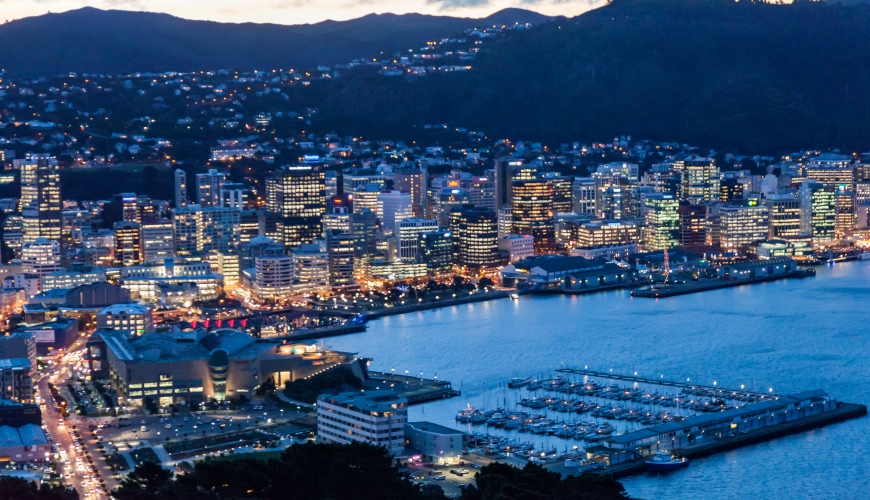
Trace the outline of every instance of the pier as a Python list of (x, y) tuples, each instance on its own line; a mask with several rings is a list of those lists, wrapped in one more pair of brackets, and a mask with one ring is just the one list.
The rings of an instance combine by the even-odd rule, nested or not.
[(663, 378), (659, 379), (653, 379), (645, 377), (632, 375), (626, 375), (610, 372), (603, 372), (585, 369), (565, 368), (559, 368), (554, 371), (561, 373), (602, 378), (625, 381), (635, 383), (640, 383), (679, 388), (684, 388), (699, 389), (722, 392), (726, 393), (733, 392), (752, 395), (761, 398), (776, 396), (773, 392), (765, 393), (742, 390), (729, 389), (719, 386), (714, 386), (699, 384), (693, 384), (689, 382), (677, 382)]
[(388, 388), (396, 392), (399, 396), (408, 400), (408, 405), (420, 404), (430, 401), (455, 397), (461, 395), (460, 391), (452, 388), (452, 384), (448, 381), (433, 379), (426, 379), (405, 375), (399, 375), (392, 373), (368, 371), (367, 388)]
[(800, 269), (787, 273), (769, 276), (761, 276), (749, 278), (737, 279), (724, 279), (722, 278), (703, 281), (661, 285), (656, 288), (643, 288), (635, 290), (631, 293), (631, 297), (647, 298), (663, 298), (725, 288), (740, 286), (791, 278), (803, 278), (815, 276), (815, 270), (811, 269)]

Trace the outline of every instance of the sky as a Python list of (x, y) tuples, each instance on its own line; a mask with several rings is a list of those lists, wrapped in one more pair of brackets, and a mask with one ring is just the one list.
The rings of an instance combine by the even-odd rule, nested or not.
[(337, 20), (347, 20), (373, 13), (400, 13), (417, 12), (426, 14), (465, 17), (484, 17), (503, 8), (516, 7), (532, 10), (549, 15), (575, 16), (605, 3), (605, 0), (101, 0), (93, 1), (71, 0), (0, 0), (0, 23), (11, 20), (53, 12), (61, 12), (88, 6), (104, 9), (136, 10), (168, 13), (182, 18), (228, 22), (248, 22), (288, 24), (314, 23), (328, 19)]

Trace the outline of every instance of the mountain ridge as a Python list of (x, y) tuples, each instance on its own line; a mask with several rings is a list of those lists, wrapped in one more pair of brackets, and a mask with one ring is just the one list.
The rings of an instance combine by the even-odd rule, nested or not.
[(229, 69), (245, 70), (302, 67), (346, 63), (352, 60), (422, 46), (427, 40), (455, 35), (467, 29), (490, 24), (491, 20), (539, 23), (547, 21), (549, 17), (524, 9), (507, 9), (479, 19), (413, 14), (372, 14), (348, 21), (328, 20), (313, 24), (285, 25), (269, 23), (227, 23), (184, 19), (169, 14), (84, 7), (61, 13), (52, 13), (10, 21), (0, 26), (0, 65), (13, 77), (49, 76), (68, 72), (91, 73), (123, 73), (137, 71), (183, 71)]

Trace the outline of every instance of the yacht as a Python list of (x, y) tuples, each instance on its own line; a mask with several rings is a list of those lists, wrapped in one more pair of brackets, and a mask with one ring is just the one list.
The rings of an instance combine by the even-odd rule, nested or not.
[(657, 452), (655, 456), (645, 462), (647, 470), (650, 472), (664, 472), (683, 468), (689, 466), (689, 461), (685, 457), (679, 458), (673, 457), (671, 453), (664, 450), (662, 450)]

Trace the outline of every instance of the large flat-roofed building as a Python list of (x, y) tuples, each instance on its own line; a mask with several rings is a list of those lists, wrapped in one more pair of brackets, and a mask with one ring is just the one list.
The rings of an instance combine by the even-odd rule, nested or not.
[(5, 425), (0, 426), (0, 461), (14, 462), (46, 460), (50, 449), (49, 443), (44, 431), (40, 426), (31, 423), (16, 427)]
[(219, 295), (223, 287), (223, 277), (212, 272), (211, 265), (207, 262), (188, 261), (181, 258), (167, 258), (152, 261), (142, 265), (121, 268), (120, 284), (129, 291), (132, 299), (146, 301), (155, 300), (161, 296), (159, 285), (177, 285), (191, 283), (195, 285), (200, 299), (207, 300)]
[(466, 434), (460, 431), (429, 422), (407, 422), (404, 427), (405, 438), (413, 449), (420, 452), (424, 461), (439, 463), (454, 463), (462, 457), (462, 451), (465, 446)]
[(117, 304), (107, 307), (99, 312), (96, 317), (97, 321), (97, 328), (101, 329), (131, 331), (137, 335), (143, 335), (154, 331), (154, 323), (151, 308), (137, 303), (129, 303), (127, 304)]
[(347, 444), (355, 441), (386, 447), (392, 455), (400, 454), (404, 447), (404, 426), (407, 419), (407, 398), (401, 398), (394, 392), (386, 390), (374, 390), (376, 391), (344, 393), (336, 395), (320, 395), (317, 401), (317, 437), (321, 441)]
[(88, 357), (93, 376), (99, 379), (108, 379), (122, 397), (130, 404), (141, 404), (146, 397), (162, 405), (183, 401), (189, 403), (232, 399), (244, 395), (249, 398), (256, 387), (271, 378), (278, 387), (286, 382), (306, 377), (333, 365), (353, 361), (351, 356), (300, 344), (285, 344), (257, 339), (244, 332), (231, 329), (221, 329), (212, 331), (196, 330), (166, 334), (149, 334), (136, 338), (123, 331), (104, 331), (94, 334), (88, 342)]
[(76, 340), (78, 336), (78, 321), (71, 318), (56, 317), (51, 321), (35, 324), (31, 324), (17, 328), (14, 333), (28, 334), (33, 337), (37, 354), (46, 354), (56, 349), (66, 348)]

